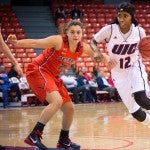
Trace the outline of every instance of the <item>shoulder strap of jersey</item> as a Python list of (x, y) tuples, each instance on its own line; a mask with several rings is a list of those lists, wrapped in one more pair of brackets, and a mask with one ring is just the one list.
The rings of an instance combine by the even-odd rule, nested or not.
[(77, 46), (76, 51), (77, 52), (79, 52), (83, 50), (83, 43), (84, 42), (80, 41)]
[(68, 38), (66, 34), (62, 34), (61, 37), (62, 35), (63, 42), (65, 47), (68, 47)]
[(141, 41), (141, 35), (139, 25), (138, 27), (139, 35)]
[(107, 42), (105, 38), (105, 41), (107, 43), (109, 43), (110, 40), (112, 35), (113, 29), (113, 25), (111, 23), (111, 33), (109, 38)]
[(64, 43), (68, 42), (68, 39), (66, 34), (63, 34), (61, 35)]

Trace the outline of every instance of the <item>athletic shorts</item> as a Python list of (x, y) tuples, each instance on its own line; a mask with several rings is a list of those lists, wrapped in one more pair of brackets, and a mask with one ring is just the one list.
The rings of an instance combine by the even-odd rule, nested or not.
[(120, 96), (123, 102), (126, 106), (131, 114), (132, 113), (133, 113), (139, 109), (140, 107), (136, 102), (134, 98), (133, 93), (140, 91), (149, 91), (149, 87), (147, 77), (147, 73), (145, 71), (145, 67), (142, 63), (141, 61), (136, 61), (133, 66), (126, 70), (123, 70), (125, 71), (119, 73), (119, 72), (114, 71), (110, 72), (112, 73), (112, 78)]
[(53, 91), (59, 91), (60, 94), (64, 102), (72, 101), (71, 100), (71, 99), (66, 88), (63, 85), (63, 84), (62, 80), (58, 77), (56, 77), (50, 73), (47, 72), (41, 69), (40, 68), (40, 67), (34, 64), (29, 64), (26, 70), (26, 77), (28, 82), (31, 89), (35, 94), (37, 97), (41, 102), (45, 102), (46, 98), (46, 93), (51, 93)]

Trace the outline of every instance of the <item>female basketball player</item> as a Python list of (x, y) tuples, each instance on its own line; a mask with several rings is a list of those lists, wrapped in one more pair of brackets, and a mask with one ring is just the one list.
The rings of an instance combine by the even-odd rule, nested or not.
[(111, 60), (113, 60), (111, 72), (114, 83), (122, 99), (122, 100), (134, 118), (141, 122), (142, 122), (147, 125), (148, 123), (150, 126), (150, 114), (147, 113), (142, 110), (142, 108), (147, 109), (145, 110), (150, 110), (150, 99), (148, 99), (146, 95), (146, 91), (149, 90), (148, 82), (147, 79), (147, 75), (145, 71), (145, 67), (142, 62), (142, 59), (139, 53), (137, 46), (141, 38), (145, 37), (146, 35), (144, 30), (142, 27), (138, 26), (138, 22), (136, 20), (134, 16), (135, 10), (132, 4), (124, 2), (120, 4), (117, 8), (117, 17), (112, 24), (106, 26), (102, 28), (99, 32), (94, 35), (94, 37), (91, 41), (91, 46), (96, 47), (96, 44), (101, 42), (104, 40), (106, 41), (108, 52), (109, 55)]
[(14, 66), (14, 68), (20, 76), (23, 76), (23, 72), (17, 61), (12, 54), (9, 48), (4, 41), (4, 40), (1, 33), (1, 27), (0, 29), (0, 51), (4, 53), (6, 56), (7, 57), (8, 57)]
[(69, 131), (71, 124), (73, 120), (73, 115), (74, 111), (72, 103), (67, 91), (64, 87), (62, 81), (58, 76), (62, 72), (72, 64), (73, 64), (78, 57), (83, 53), (93, 57), (95, 54), (99, 55), (92, 50), (89, 44), (87, 44), (81, 41), (83, 30), (83, 25), (79, 21), (71, 20), (67, 25), (66, 30), (66, 34), (62, 35), (57, 35), (48, 37), (44, 39), (40, 39), (36, 40), (32, 39), (17, 40), (15, 35), (11, 35), (8, 37), (8, 41), (18, 47), (42, 48), (46, 49), (30, 64), (28, 66), (26, 73), (27, 80), (33, 91), (37, 96), (41, 102), (47, 101), (50, 104), (44, 108), (38, 121), (33, 130), (25, 140), (26, 143), (39, 147), (41, 149), (47, 149), (45, 145), (41, 141), (41, 136), (45, 125), (58, 110), (59, 108), (63, 111), (62, 128), (60, 135), (57, 146), (58, 148), (73, 149), (80, 149), (80, 145), (71, 142), (69, 138)]

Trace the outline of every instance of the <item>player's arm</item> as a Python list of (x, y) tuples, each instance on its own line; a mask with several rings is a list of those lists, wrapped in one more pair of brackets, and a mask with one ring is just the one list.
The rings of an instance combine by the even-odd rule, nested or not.
[[(93, 39), (91, 39), (91, 41), (90, 41), (90, 46), (91, 48), (94, 51), (94, 54), (97, 55), (95, 57), (98, 57), (100, 61), (103, 62), (105, 57), (104, 55), (105, 55), (100, 52), (99, 48), (97, 47), (97, 43), (96, 40), (94, 38)], [(98, 55), (98, 56), (97, 56)]]
[[(6, 55), (4, 56), (8, 57), (14, 66), (15, 69), (20, 76), (23, 76), (23, 72), (17, 61), (12, 54), (9, 48), (6, 43), (5, 43), (1, 33), (0, 31), (0, 51), (1, 51)], [(1, 28), (0, 30), (1, 32)]]
[(92, 57), (97, 61), (97, 60), (101, 62), (104, 62), (106, 58), (106, 55), (100, 52), (98, 48), (97, 47), (96, 45), (93, 49), (92, 46), (90, 44), (84, 43), (83, 46), (84, 53), (89, 56)]
[(50, 36), (45, 38), (39, 39), (27, 39), (17, 40), (17, 39), (16, 35), (9, 35), (7, 39), (8, 42), (12, 44), (16, 47), (29, 48), (53, 48), (57, 49), (58, 45), (59, 45), (58, 43), (62, 41), (62, 39), (60, 35)]

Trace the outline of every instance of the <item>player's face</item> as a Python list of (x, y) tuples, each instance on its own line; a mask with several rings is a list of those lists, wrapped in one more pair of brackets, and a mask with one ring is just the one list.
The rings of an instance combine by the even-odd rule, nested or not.
[(67, 31), (67, 33), (69, 41), (75, 43), (73, 42), (78, 43), (80, 40), (81, 42), (82, 36), (82, 28), (80, 26), (76, 25), (74, 27), (74, 25), (70, 27)]
[(129, 13), (122, 11), (124, 12), (118, 12), (118, 14), (117, 18), (121, 29), (123, 30), (127, 30), (128, 29), (129, 31), (132, 21), (131, 22), (132, 18), (132, 17)]

